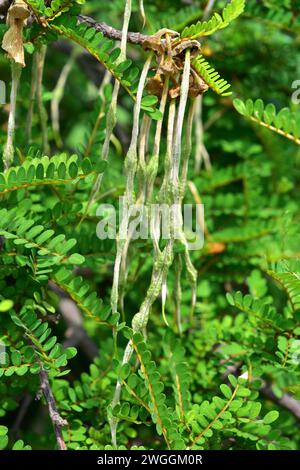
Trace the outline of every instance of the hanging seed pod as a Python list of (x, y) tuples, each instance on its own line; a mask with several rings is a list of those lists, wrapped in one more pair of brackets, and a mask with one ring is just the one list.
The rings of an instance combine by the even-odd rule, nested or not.
[(12, 60), (21, 66), (25, 67), (24, 51), (22, 31), (27, 19), (30, 15), (30, 11), (26, 3), (22, 0), (15, 0), (12, 4), (8, 11), (7, 18), (7, 24), (10, 26), (8, 31), (4, 35), (2, 43), (2, 47), (9, 55)]

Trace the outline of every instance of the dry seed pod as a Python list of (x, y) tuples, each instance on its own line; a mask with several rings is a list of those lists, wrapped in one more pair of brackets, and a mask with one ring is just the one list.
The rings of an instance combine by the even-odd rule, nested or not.
[(181, 42), (172, 49), (172, 57), (182, 57), (180, 58), (184, 60), (184, 56), (186, 49), (190, 49), (191, 53), (191, 59), (196, 57), (199, 53), (200, 51), (201, 45), (197, 40), (183, 39)]
[(178, 70), (179, 71), (174, 61), (170, 57), (164, 58), (166, 57), (162, 56), (162, 59), (159, 64), (157, 71), (158, 74), (166, 75), (170, 76), (175, 81), (178, 74)]
[(147, 88), (148, 92), (160, 98), (162, 94), (163, 85), (163, 81), (162, 80), (161, 75), (157, 74), (152, 78), (151, 78), (148, 80), (146, 88)]
[(22, 34), (23, 28), (30, 13), (29, 9), (26, 3), (22, 0), (15, 0), (12, 4), (8, 11), (7, 18), (7, 23), (10, 27), (8, 31), (4, 35), (2, 43), (2, 47), (9, 55), (12, 60), (21, 65), (25, 67), (24, 55), (23, 38)]
[(192, 69), (191, 70), (190, 80), (189, 95), (190, 97), (194, 98), (206, 92), (209, 88), (205, 81)]
[(172, 37), (179, 36), (179, 33), (175, 31), (167, 29), (168, 28), (163, 28), (157, 32), (153, 35), (144, 40), (142, 44), (143, 48), (147, 50), (153, 50), (156, 54), (161, 55), (163, 54), (166, 48), (166, 46), (165, 42), (163, 38), (167, 34), (171, 36)]
[(169, 94), (170, 98), (173, 99), (178, 98), (180, 95), (181, 88), (180, 85), (174, 85), (171, 89), (170, 87)]

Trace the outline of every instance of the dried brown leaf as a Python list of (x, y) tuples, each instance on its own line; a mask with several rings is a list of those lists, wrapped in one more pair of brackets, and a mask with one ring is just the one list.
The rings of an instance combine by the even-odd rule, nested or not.
[(22, 0), (15, 0), (11, 6), (8, 11), (7, 18), (7, 24), (10, 26), (8, 31), (4, 35), (2, 43), (2, 47), (9, 55), (12, 60), (21, 65), (25, 67), (24, 51), (23, 40), (23, 28), (30, 13), (29, 9), (26, 3)]

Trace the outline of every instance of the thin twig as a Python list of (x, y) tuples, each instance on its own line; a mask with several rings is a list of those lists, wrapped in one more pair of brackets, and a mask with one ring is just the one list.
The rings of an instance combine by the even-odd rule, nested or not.
[(67, 450), (67, 448), (62, 435), (62, 427), (67, 425), (67, 421), (62, 418), (58, 412), (56, 404), (50, 385), (48, 375), (44, 368), (42, 363), (40, 361), (40, 370), (39, 375), (40, 379), (41, 389), (48, 405), (49, 415), (52, 422), (57, 442), (59, 450)]

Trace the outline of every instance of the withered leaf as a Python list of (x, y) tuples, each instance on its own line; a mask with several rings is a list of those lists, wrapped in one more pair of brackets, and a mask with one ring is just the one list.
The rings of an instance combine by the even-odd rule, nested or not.
[(4, 35), (2, 43), (2, 48), (9, 54), (10, 58), (16, 62), (24, 67), (25, 65), (24, 53), (23, 38), (22, 34), (25, 23), (30, 14), (29, 8), (26, 3), (22, 0), (15, 0), (12, 4), (8, 11), (7, 18), (7, 24), (10, 26), (8, 31)]

